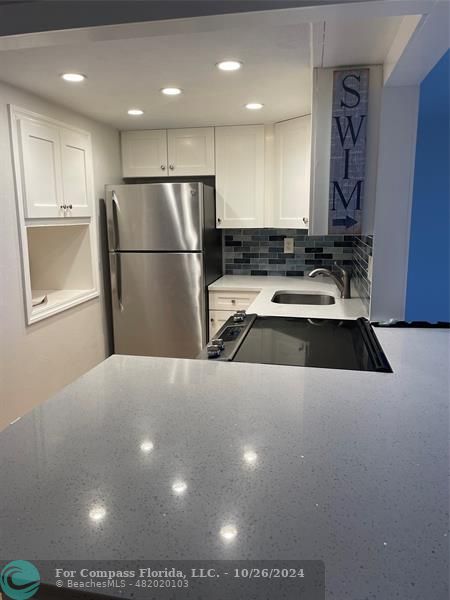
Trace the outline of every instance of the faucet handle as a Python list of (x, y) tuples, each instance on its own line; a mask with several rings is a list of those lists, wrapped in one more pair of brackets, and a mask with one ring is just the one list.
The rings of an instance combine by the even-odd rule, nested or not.
[(340, 273), (344, 276), (348, 276), (349, 274), (349, 272), (344, 268), (340, 265), (337, 264), (337, 261), (334, 261), (333, 264)]

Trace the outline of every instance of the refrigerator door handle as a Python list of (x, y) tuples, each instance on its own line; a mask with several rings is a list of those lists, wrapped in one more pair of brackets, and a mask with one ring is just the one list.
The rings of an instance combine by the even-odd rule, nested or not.
[(117, 197), (116, 192), (112, 190), (112, 211), (113, 221), (114, 243), (114, 249), (118, 249), (120, 246), (119, 233), (118, 216), (118, 212), (120, 212), (120, 206)]
[(123, 312), (124, 308), (122, 300), (122, 279), (121, 260), (120, 253), (115, 252), (110, 255), (113, 259), (111, 262), (111, 268), (112, 288), (116, 293), (118, 306), (120, 311)]

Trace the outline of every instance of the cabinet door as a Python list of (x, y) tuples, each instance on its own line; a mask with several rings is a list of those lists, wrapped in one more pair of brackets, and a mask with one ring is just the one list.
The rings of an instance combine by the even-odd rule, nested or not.
[(242, 126), (219, 127), (215, 129), (216, 156), (216, 210), (217, 228), (248, 228), (263, 227), (264, 217), (264, 125)]
[(231, 311), (211, 310), (209, 313), (209, 340), (213, 339), (215, 335), (228, 319), (235, 314), (235, 311)]
[(64, 216), (64, 211), (60, 206), (64, 204), (62, 190), (60, 137), (58, 128), (49, 124), (35, 120), (23, 118), (19, 122), (20, 149), (22, 161), (22, 180), (25, 216), (29, 218), (36, 218), (59, 217)]
[(310, 191), (310, 163), (311, 141), (311, 120), (309, 115), (275, 124), (275, 156), (273, 208), (273, 222), (268, 225), (279, 228), (307, 228), (309, 217)]
[(180, 176), (214, 175), (215, 171), (214, 150), (214, 128), (210, 127), (204, 128), (178, 129), (168, 130), (168, 153), (169, 175)]
[(122, 169), (123, 177), (150, 177), (167, 175), (167, 134), (166, 130), (147, 130), (143, 131), (127, 131), (121, 133), (122, 165)]
[(67, 207), (65, 210), (65, 216), (70, 217), (83, 217), (91, 215), (92, 200), (91, 196), (93, 187), (92, 184), (92, 164), (90, 142), (89, 135), (69, 130), (61, 129), (61, 136), (62, 179), (63, 185), (63, 196), (64, 200), (63, 205)]

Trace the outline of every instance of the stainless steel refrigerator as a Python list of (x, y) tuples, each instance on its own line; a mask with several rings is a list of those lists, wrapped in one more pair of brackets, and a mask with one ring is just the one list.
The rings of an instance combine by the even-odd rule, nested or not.
[(215, 206), (214, 189), (202, 183), (177, 183), (106, 185), (106, 208), (112, 304), (114, 348), (115, 353), (141, 355), (195, 358), (207, 341), (207, 286), (222, 274), (221, 234), (215, 227)]

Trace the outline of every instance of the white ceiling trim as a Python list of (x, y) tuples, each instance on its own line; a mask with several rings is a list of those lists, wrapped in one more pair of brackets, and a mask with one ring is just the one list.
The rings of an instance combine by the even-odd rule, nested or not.
[(429, 13), (420, 18), (415, 18), (404, 19), (404, 23), (388, 54), (387, 66), (385, 74), (385, 85), (394, 86), (404, 86), (419, 85), (424, 78), (448, 49), (450, 44), (450, 3), (446, 0), (436, 0), (433, 4), (433, 8)]
[(373, 0), (365, 2), (306, 7), (269, 11), (210, 16), (171, 20), (76, 29), (0, 37), (0, 50), (12, 50), (59, 45), (74, 45), (99, 41), (118, 40), (161, 35), (162, 36), (219, 30), (231, 27), (245, 28), (256, 23), (261, 26), (288, 25), (323, 22), (329, 20), (340, 21), (398, 16), (429, 14), (434, 5), (434, 0)]

